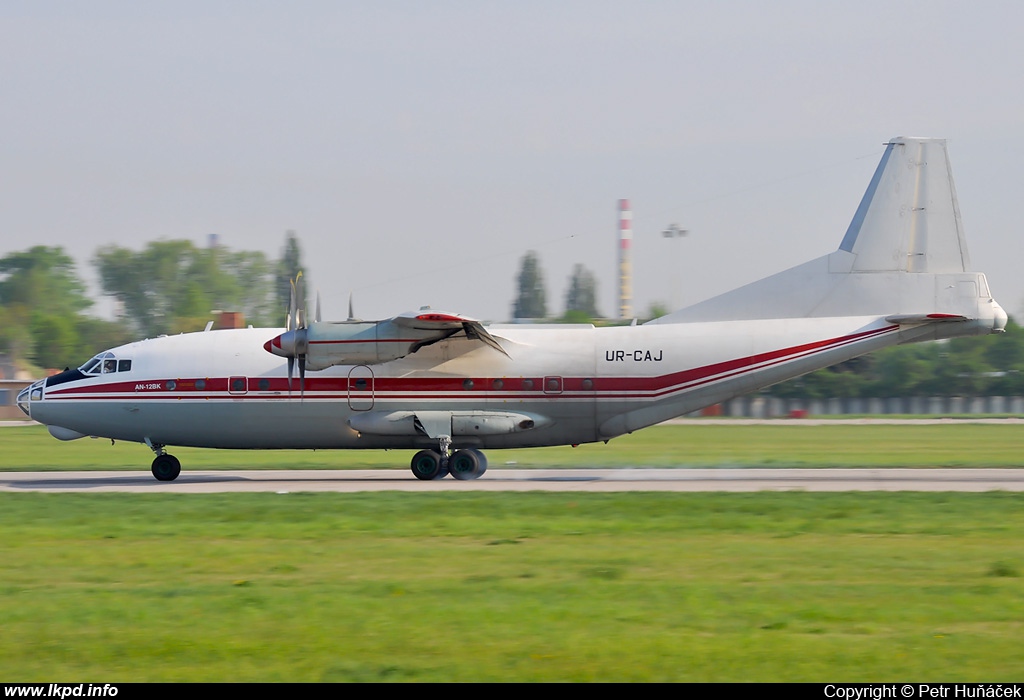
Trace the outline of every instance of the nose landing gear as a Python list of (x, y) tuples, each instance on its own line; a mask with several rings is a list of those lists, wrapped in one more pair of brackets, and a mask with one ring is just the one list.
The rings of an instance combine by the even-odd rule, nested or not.
[(173, 481), (180, 475), (181, 467), (179, 460), (172, 455), (164, 453), (156, 456), (152, 463), (151, 471), (156, 479), (160, 481)]
[(164, 445), (151, 442), (147, 436), (144, 443), (157, 454), (152, 463), (151, 470), (154, 477), (160, 481), (173, 481), (178, 477), (181, 471), (181, 466), (179, 460), (175, 457), (165, 452)]

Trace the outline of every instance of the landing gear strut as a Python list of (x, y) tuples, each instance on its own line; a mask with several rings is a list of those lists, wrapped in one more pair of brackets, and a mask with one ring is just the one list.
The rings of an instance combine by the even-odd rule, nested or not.
[(156, 454), (151, 467), (152, 474), (158, 481), (173, 481), (178, 477), (181, 471), (181, 466), (179, 460), (175, 457), (165, 452), (164, 445), (152, 443), (148, 437), (144, 441)]

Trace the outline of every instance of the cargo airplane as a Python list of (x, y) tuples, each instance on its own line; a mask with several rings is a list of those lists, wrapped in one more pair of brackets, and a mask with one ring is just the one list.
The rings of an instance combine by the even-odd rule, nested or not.
[(894, 138), (888, 144), (837, 251), (641, 325), (596, 328), (591, 325), (488, 325), (459, 314), (424, 309), (377, 321), (310, 321), (294, 300), (287, 328), (219, 330), (148, 339), (113, 348), (72, 369), (32, 384), (18, 396), (18, 406), (62, 441), (91, 436), (143, 443), (156, 453), (151, 472), (161, 481), (175, 480), (182, 467), (166, 449), (171, 445), (237, 449), (411, 449), (411, 472), (419, 479), (478, 478), (488, 466), (482, 449), (570, 445), (608, 440), (755, 390), (892, 345), (1004, 331), (1008, 316), (993, 298), (984, 275), (971, 270), (944, 139)]

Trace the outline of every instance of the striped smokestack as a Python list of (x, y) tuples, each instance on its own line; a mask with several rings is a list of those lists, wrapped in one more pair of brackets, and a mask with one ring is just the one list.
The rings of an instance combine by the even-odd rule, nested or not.
[(633, 317), (632, 296), (632, 273), (631, 250), (632, 235), (631, 224), (632, 214), (628, 199), (620, 199), (618, 204), (619, 212), (619, 318), (628, 319)]

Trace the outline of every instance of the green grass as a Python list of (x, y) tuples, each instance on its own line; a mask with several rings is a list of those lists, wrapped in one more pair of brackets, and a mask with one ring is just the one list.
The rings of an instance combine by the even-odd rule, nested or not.
[(1024, 675), (1024, 496), (1016, 494), (811, 494), (512, 494), (450, 493), (161, 495), (0, 494), (0, 678), (7, 682), (88, 681), (869, 681), (915, 678), (933, 681), (994, 681)]
[[(706, 425), (697, 421), (691, 425), (667, 425), (654, 427), (604, 443), (567, 447), (487, 451), (492, 468), (514, 463), (518, 467), (599, 466), (672, 466), (691, 467), (726, 466), (973, 467), (1024, 467), (1024, 426), (1013, 424), (873, 425), (800, 425), (796, 422), (765, 425)], [(43, 426), (0, 428), (0, 471), (88, 469), (148, 469), (152, 456), (147, 448), (134, 443), (111, 445), (109, 441), (85, 439), (64, 443), (51, 438)], [(313, 468), (407, 468), (412, 451), (224, 451), (187, 448), (170, 448), (186, 469)]]

